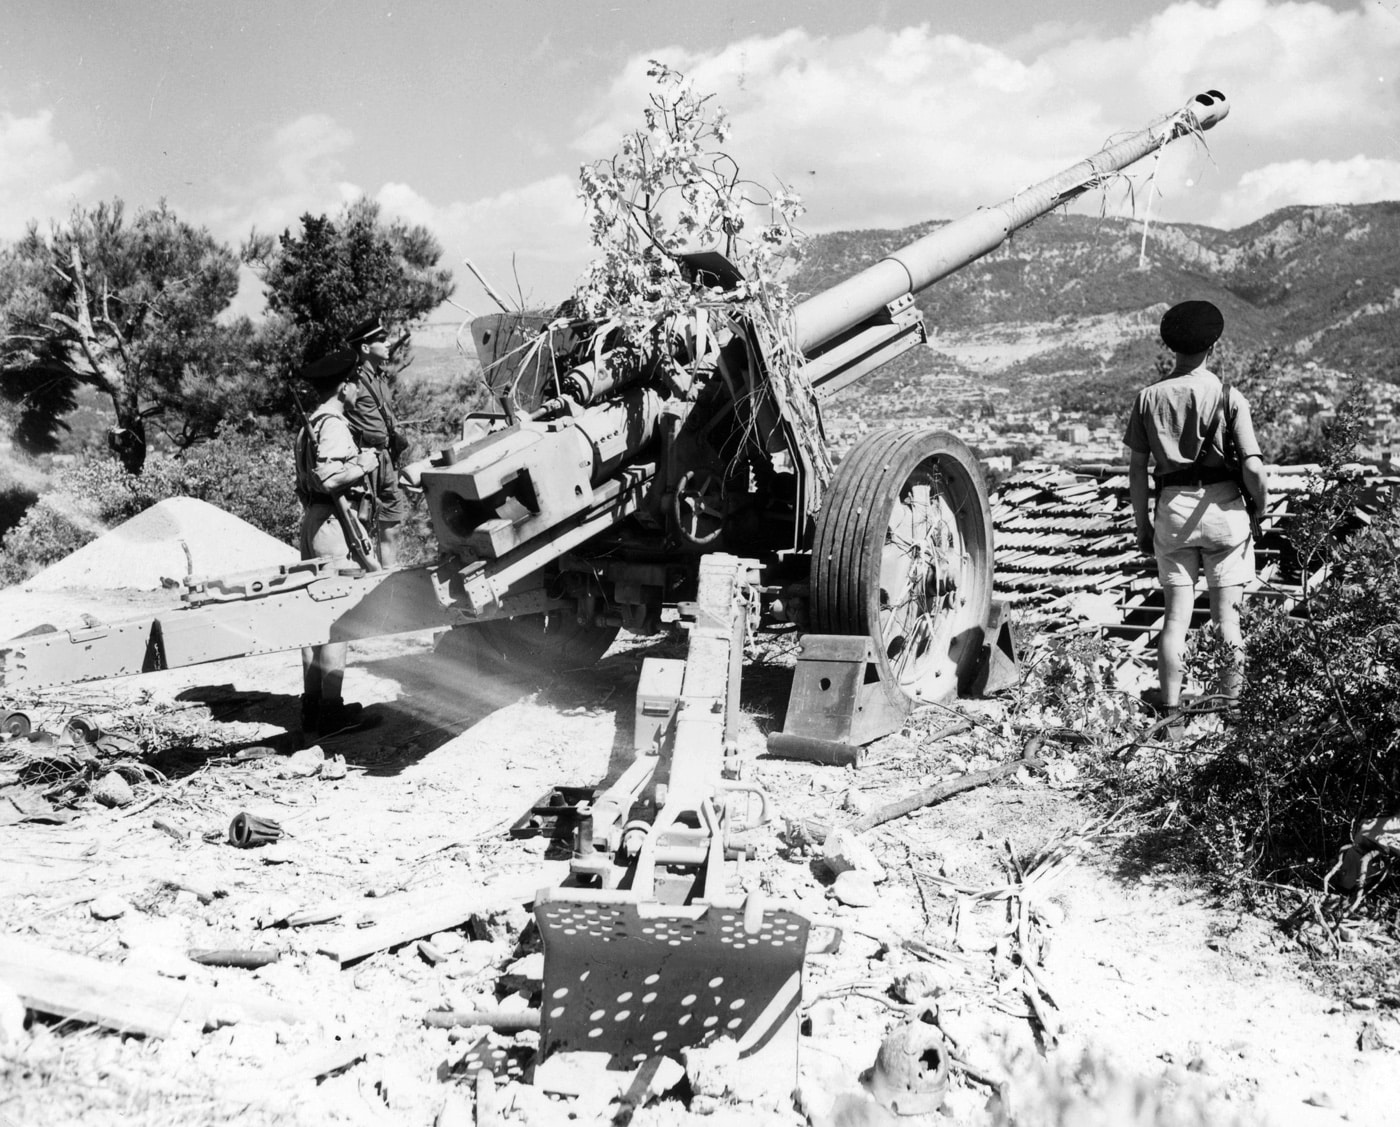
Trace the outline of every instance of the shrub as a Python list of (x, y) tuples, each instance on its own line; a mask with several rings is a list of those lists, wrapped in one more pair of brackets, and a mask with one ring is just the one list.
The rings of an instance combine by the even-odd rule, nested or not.
[(279, 539), (292, 544), (297, 543), (300, 507), (295, 495), (295, 473), (292, 437), (285, 435), (264, 436), (225, 429), (213, 439), (191, 447), (174, 463), (178, 470), (171, 495), (191, 496), (214, 505)]
[[(1368, 527), (1353, 527), (1359, 485), (1343, 461), (1351, 448), (1356, 420), (1343, 413), (1328, 437), (1327, 460), (1314, 491), (1289, 534), (1304, 577), (1303, 601), (1291, 614), (1279, 606), (1248, 606), (1244, 620), (1248, 677), (1238, 702), (1238, 719), (1219, 736), (1218, 751), (1174, 781), (1182, 811), (1211, 844), (1211, 859), (1219, 869), (1268, 877), (1301, 878), (1315, 884), (1359, 820), (1400, 810), (1400, 551), (1400, 497), (1390, 492)], [(1205, 680), (1223, 657), (1217, 640), (1194, 659)]]
[(293, 458), (290, 437), (228, 430), (174, 458), (149, 458), (141, 475), (129, 474), (113, 457), (94, 455), (60, 472), (53, 489), (39, 498), (0, 541), (0, 583), (11, 584), (21, 581), (84, 546), (114, 526), (170, 497), (187, 496), (204, 500), (286, 542), (295, 543), (300, 509), (295, 497)]

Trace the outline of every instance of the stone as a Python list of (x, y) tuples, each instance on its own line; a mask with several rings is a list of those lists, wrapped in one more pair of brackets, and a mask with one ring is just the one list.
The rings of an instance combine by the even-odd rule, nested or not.
[(114, 893), (105, 893), (94, 899), (90, 905), (90, 915), (99, 920), (110, 920), (120, 918), (129, 910), (130, 906), (123, 898)]
[(428, 940), (432, 946), (444, 955), (452, 955), (462, 951), (466, 941), (460, 932), (452, 931), (444, 931), (432, 934)]
[(503, 989), (515, 991), (526, 991), (539, 988), (542, 983), (544, 968), (544, 957), (542, 952), (533, 952), (517, 959), (508, 965), (503, 972), (500, 979), (500, 985)]
[(847, 871), (856, 871), (868, 874), (875, 883), (886, 879), (886, 870), (859, 836), (847, 829), (839, 829), (828, 835), (822, 846), (822, 860), (829, 871), (837, 878)]
[(907, 973), (895, 979), (893, 989), (896, 997), (907, 1004), (915, 1004), (930, 998), (935, 998), (949, 991), (951, 987), (951, 976), (945, 971), (937, 967), (926, 964), (921, 964), (916, 966)]
[[(238, 1025), (245, 1020), (246, 1015), (241, 1005), (230, 1002), (220, 1002), (210, 1007), (205, 1016), (205, 1023), (204, 1027), (206, 1031), (213, 1031)], [(232, 1035), (227, 1038), (228, 1044), (232, 1044)]]
[(694, 1095), (722, 1098), (731, 1092), (729, 1076), (739, 1061), (737, 1042), (730, 1038), (725, 1037), (704, 1046), (692, 1046), (681, 1049), (682, 1062)]
[(850, 870), (839, 874), (829, 893), (840, 903), (852, 907), (867, 907), (877, 903), (878, 893), (873, 879), (869, 874), (854, 870)]
[(99, 804), (111, 808), (128, 806), (135, 798), (133, 788), (119, 772), (111, 771), (99, 777), (92, 785), (91, 795)]
[(347, 774), (347, 767), (343, 755), (335, 754), (326, 759), (320, 769), (320, 779), (325, 780), (337, 780), (344, 779)]
[(464, 944), (461, 951), (462, 960), (466, 973), (476, 973), (508, 957), (509, 949), (504, 943), (489, 941), (475, 941)]
[(325, 752), (318, 744), (314, 746), (296, 751), (278, 768), (277, 775), (281, 778), (303, 778), (315, 776), (321, 771), (325, 763)]

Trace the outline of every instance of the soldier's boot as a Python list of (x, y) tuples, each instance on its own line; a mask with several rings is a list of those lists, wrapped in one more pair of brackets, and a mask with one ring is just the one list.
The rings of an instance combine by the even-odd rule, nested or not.
[(364, 705), (356, 702), (346, 702), (337, 698), (325, 698), (320, 703), (318, 711), (319, 727), (315, 730), (322, 735), (330, 735), (358, 728), (368, 727), (377, 722), (377, 718), (364, 715)]
[(320, 714), (321, 698), (317, 695), (304, 693), (300, 700), (300, 723), (301, 731), (305, 734), (314, 734), (320, 731)]

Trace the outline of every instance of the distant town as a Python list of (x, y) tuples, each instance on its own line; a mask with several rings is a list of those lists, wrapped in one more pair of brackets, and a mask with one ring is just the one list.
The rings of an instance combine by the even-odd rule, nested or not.
[[(1129, 454), (1122, 442), (1126, 413), (1067, 412), (1045, 404), (1026, 390), (963, 374), (937, 374), (873, 392), (862, 389), (838, 398), (823, 410), (834, 445), (843, 452), (870, 430), (917, 423), (949, 430), (975, 449), (992, 477), (1005, 475), (1025, 460), (1062, 465), (1125, 464)], [(1288, 430), (1331, 419), (1354, 385), (1348, 376), (1308, 363), (1289, 376), (1285, 405), (1274, 407), (1273, 426)], [(1364, 383), (1368, 404), (1365, 415), (1366, 435), (1356, 450), (1356, 460), (1386, 467), (1400, 464), (1400, 386), (1370, 379)]]

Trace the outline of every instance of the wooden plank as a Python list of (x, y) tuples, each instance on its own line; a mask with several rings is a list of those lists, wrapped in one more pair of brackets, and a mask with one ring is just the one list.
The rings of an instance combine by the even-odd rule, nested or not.
[(40, 942), (0, 935), (0, 979), (14, 989), (26, 1007), (49, 1014), (152, 1037), (168, 1037), (180, 1021), (191, 1021), (202, 1027), (216, 1008), (239, 1006), (247, 1019), (298, 1021), (302, 1016), (290, 1006), (248, 992), (190, 984), (115, 963), (55, 950)]
[(317, 949), (344, 965), (369, 954), (460, 925), (475, 914), (487, 912), (512, 904), (529, 904), (540, 889), (558, 886), (569, 874), (568, 861), (544, 862), (527, 873), (502, 877), (485, 885), (458, 883), (413, 892), (403, 898), (386, 900), (371, 926), (345, 929), (330, 937)]

